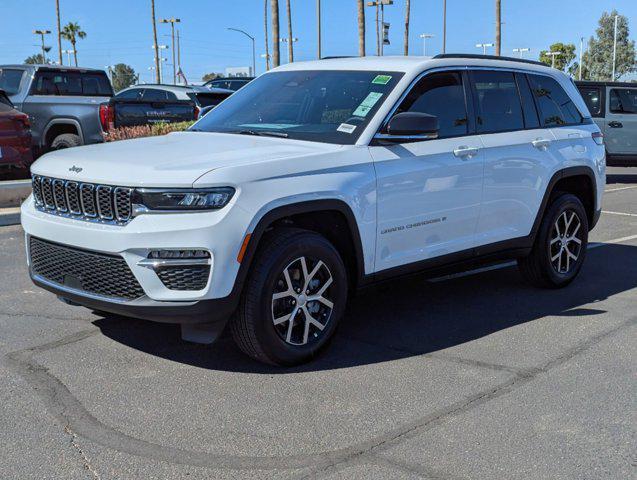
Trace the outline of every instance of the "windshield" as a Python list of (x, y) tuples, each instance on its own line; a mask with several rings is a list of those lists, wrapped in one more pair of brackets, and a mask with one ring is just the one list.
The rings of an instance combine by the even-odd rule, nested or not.
[(395, 72), (349, 71), (320, 71), (291, 71), (266, 74), (251, 82), (224, 101), (194, 125), (191, 130), (198, 131), (277, 136), (295, 139), (340, 144), (354, 144), (370, 120), (403, 75)]
[(25, 70), (17, 69), (10, 69), (0, 68), (0, 90), (4, 90), (8, 96), (12, 96), (18, 93), (20, 85), (21, 80)]

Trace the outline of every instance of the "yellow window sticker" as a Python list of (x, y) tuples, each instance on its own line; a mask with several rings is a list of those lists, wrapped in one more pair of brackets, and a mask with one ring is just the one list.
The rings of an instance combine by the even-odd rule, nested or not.
[(369, 112), (380, 99), (383, 95), (383, 93), (377, 92), (370, 92), (360, 105), (356, 109), (353, 113), (353, 116), (363, 117), (367, 116)]

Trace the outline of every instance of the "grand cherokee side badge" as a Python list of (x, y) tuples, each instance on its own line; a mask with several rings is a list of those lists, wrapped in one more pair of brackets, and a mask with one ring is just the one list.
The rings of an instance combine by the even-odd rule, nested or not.
[(70, 173), (71, 172), (80, 173), (83, 169), (80, 167), (76, 167), (74, 164), (73, 166), (69, 168)]

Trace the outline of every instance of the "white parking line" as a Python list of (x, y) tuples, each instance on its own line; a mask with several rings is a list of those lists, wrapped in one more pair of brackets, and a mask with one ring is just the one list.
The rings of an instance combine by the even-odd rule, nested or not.
[(622, 212), (606, 211), (602, 211), (602, 213), (609, 214), (624, 216), (637, 217), (637, 214), (634, 214)]
[[(459, 278), (495, 270), (511, 267), (516, 265), (516, 261), (511, 261), (505, 263), (489, 266), (468, 271), (429, 279), (428, 281), (432, 283), (436, 283), (452, 279)], [(615, 244), (637, 239), (637, 235), (632, 235), (630, 236), (622, 237), (605, 241), (606, 242), (598, 242), (590, 243), (587, 248), (588, 250), (601, 247), (612, 244)]]
[(623, 187), (607, 190), (605, 190), (605, 193), (609, 193), (619, 191), (630, 189), (634, 189), (637, 188), (637, 186), (626, 186), (628, 187)]

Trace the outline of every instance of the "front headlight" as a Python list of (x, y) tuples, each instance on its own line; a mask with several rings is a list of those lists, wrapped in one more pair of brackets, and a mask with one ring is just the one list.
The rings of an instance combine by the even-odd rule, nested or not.
[[(141, 209), (165, 211), (188, 211), (220, 209), (228, 204), (235, 192), (235, 189), (231, 187), (217, 187), (215, 188), (193, 189), (158, 189), (144, 188), (136, 189), (132, 195), (132, 201), (133, 205), (143, 207)], [(137, 212), (141, 213), (138, 207)]]

